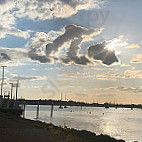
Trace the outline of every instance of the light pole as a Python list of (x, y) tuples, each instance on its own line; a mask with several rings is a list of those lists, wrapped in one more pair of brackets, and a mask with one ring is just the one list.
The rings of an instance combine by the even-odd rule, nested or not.
[(2, 68), (2, 75), (1, 88), (1, 96), (3, 96), (3, 87), (4, 79), (4, 75), (5, 67), (8, 67), (6, 66), (1, 66)]
[(16, 90), (16, 102), (18, 98), (18, 93), (19, 81), (17, 79)]
[(8, 83), (11, 84), (11, 100), (13, 96), (13, 83)]

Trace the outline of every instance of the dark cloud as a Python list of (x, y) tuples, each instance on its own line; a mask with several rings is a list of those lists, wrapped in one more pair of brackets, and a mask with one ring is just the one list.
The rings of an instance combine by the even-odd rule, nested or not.
[(88, 51), (88, 55), (89, 57), (94, 59), (97, 60), (101, 60), (103, 64), (110, 65), (114, 63), (115, 62), (119, 62), (117, 56), (115, 54), (115, 50), (109, 50), (105, 48), (107, 46), (107, 42), (102, 42), (104, 43), (100, 43), (89, 47)]
[(38, 53), (36, 53), (36, 49), (30, 49), (28, 53), (28, 57), (33, 60), (39, 61), (41, 63), (50, 63), (51, 62), (50, 58), (49, 58), (45, 55), (41, 55)]
[(11, 60), (11, 58), (5, 53), (1, 53), (0, 56), (1, 56), (1, 60), (4, 61)]
[(10, 62), (8, 61), (12, 62), (14, 60), (20, 60), (26, 58), (27, 58), (27, 51), (22, 49), (12, 48), (8, 48), (0, 47), (0, 62)]
[(82, 42), (83, 38), (83, 36), (91, 35), (91, 34), (95, 33), (96, 35), (100, 33), (101, 29), (86, 29), (86, 28), (75, 25), (69, 25), (65, 27), (65, 33), (60, 36), (53, 41), (53, 43), (50, 43), (46, 45), (46, 55), (49, 56), (50, 56), (51, 53), (55, 53), (61, 48), (63, 44), (69, 42), (70, 40), (71, 44), (67, 46), (69, 46), (69, 51), (67, 53), (66, 57), (61, 59), (63, 62), (63, 63), (68, 64), (72, 62), (74, 62), (76, 64), (86, 65), (91, 62), (89, 60), (85, 55), (78, 55), (79, 51), (81, 48), (80, 46)]
[(82, 37), (80, 36), (87, 35), (88, 35), (96, 31), (93, 29), (88, 29), (75, 25), (69, 25), (65, 27), (65, 33), (54, 40), (53, 43), (50, 43), (46, 45), (46, 54), (49, 55), (52, 53), (50, 52), (57, 52), (62, 45), (67, 42), (76, 38), (78, 38), (78, 39)]
[[(83, 41), (84, 37), (86, 37), (86, 36), (90, 38), (93, 35), (97, 35), (101, 33), (102, 29), (88, 29), (80, 26), (74, 25), (69, 25), (65, 27), (64, 32), (63, 34), (59, 36), (51, 43), (48, 43), (46, 46), (44, 55), (41, 48), (43, 44), (35, 45), (32, 47), (31, 45), (28, 55), (32, 60), (36, 60), (41, 62), (42, 63), (51, 63), (52, 60), (61, 61), (62, 63), (69, 64), (73, 63), (83, 65), (93, 64), (92, 63), (91, 57), (92, 58), (95, 60), (99, 60), (103, 62), (102, 63), (106, 65), (110, 65), (114, 63), (114, 62), (118, 62), (118, 59), (116, 55), (115, 54), (115, 50), (109, 50), (106, 48), (110, 41), (109, 42), (105, 42), (90, 46), (88, 49), (88, 54), (86, 55), (82, 54), (78, 54), (81, 49), (81, 45)], [(59, 55), (62, 48), (65, 48), (69, 50), (67, 52), (65, 56), (66, 57), (60, 57), (60, 55)], [(87, 41), (87, 38), (85, 38), (85, 41)]]
[(87, 57), (83, 55), (82, 56), (78, 56), (77, 54), (80, 48), (80, 46), (79, 46), (82, 40), (82, 38), (78, 39), (72, 41), (68, 52), (67, 51), (67, 56), (61, 60), (66, 64), (68, 64), (73, 61), (74, 63), (84, 65), (88, 65), (86, 64), (90, 63), (89, 59), (85, 58)]

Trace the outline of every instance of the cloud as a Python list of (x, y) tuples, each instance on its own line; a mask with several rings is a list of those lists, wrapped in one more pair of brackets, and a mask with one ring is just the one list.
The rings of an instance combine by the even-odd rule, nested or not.
[(96, 75), (96, 79), (101, 80), (109, 80), (116, 81), (116, 80), (121, 78), (122, 79), (130, 79), (130, 75), (126, 73), (124, 74), (104, 74)]
[(84, 9), (86, 10), (91, 9), (97, 7), (98, 7), (104, 3), (104, 1), (96, 0), (33, 0), (31, 1), (27, 0), (23, 1), (21, 0), (16, 0), (18, 1), (17, 6), (18, 10), (16, 11), (15, 12), (15, 16), (20, 17), (24, 17), (28, 16), (31, 19), (36, 20), (34, 19), (44, 20), (54, 18), (54, 17), (59, 18), (63, 18), (72, 16), (72, 15), (77, 13), (80, 10)]
[(0, 62), (11, 62), (15, 60), (20, 60), (24, 59), (28, 57), (27, 54), (27, 50), (24, 49), (14, 48), (11, 49), (11, 48), (0, 47)]
[(81, 97), (88, 97), (88, 94), (86, 93), (75, 93), (76, 96)]
[(142, 70), (126, 70), (124, 74), (130, 77), (128, 78), (131, 79), (135, 79), (133, 78), (141, 79), (142, 77)]
[(30, 31), (22, 31), (18, 29), (14, 28), (6, 28), (1, 25), (0, 24), (0, 29), (1, 33), (0, 34), (0, 38), (5, 38), (7, 34), (8, 35), (11, 35), (19, 37), (22, 37), (26, 39), (30, 37), (30, 33), (29, 35)]
[[(47, 34), (45, 33), (37, 33), (35, 38), (32, 38), (32, 42), (31, 42), (29, 50), (28, 55), (32, 60), (36, 60), (42, 63), (50, 63), (54, 60), (57, 60), (62, 62), (66, 64), (73, 62), (76, 64), (86, 65), (86, 64), (90, 63), (90, 62), (86, 55), (79, 55), (78, 53), (81, 48), (81, 46), (83, 39), (87, 36), (94, 36), (100, 34), (102, 31), (102, 29), (89, 29), (75, 25), (69, 25), (65, 27), (65, 28), (58, 32), (54, 32), (52, 31)], [(68, 49), (68, 51), (65, 57), (60, 57), (61, 51), (64, 48)], [(47, 44), (46, 47), (45, 49), (45, 44)]]
[(135, 93), (141, 93), (142, 91), (142, 87), (141, 86), (135, 87), (129, 87), (119, 86), (121, 87), (116, 87), (102, 88), (98, 88), (95, 90), (102, 91), (118, 91), (116, 90), (126, 92), (132, 93), (130, 92)]
[(51, 63), (52, 61), (51, 57), (47, 56), (45, 50), (46, 52), (46, 46), (47, 44), (52, 42), (54, 40), (59, 36), (64, 33), (64, 30), (60, 30), (62, 31), (51, 31), (48, 33), (41, 32), (37, 32), (34, 37), (32, 37), (30, 42), (26, 44), (28, 45), (25, 46), (29, 47), (28, 52), (28, 56), (31, 60), (35, 60), (40, 62), (41, 63)]
[(7, 34), (8, 35), (12, 35), (25, 38), (26, 39), (30, 37), (30, 36), (29, 32), (31, 31), (23, 31), (14, 27), (16, 24), (16, 18), (13, 13), (13, 11), (16, 7), (16, 1), (10, 0), (12, 1), (8, 1), (4, 0), (6, 1), (1, 1), (0, 6), (0, 31), (1, 31), (0, 34), (0, 38), (5, 38)]
[(142, 54), (137, 54), (135, 58), (131, 59), (130, 63), (142, 63)]
[(1, 53), (0, 56), (0, 60), (2, 61), (4, 61), (7, 60), (5, 61), (10, 60), (12, 59), (5, 53)]
[[(66, 42), (71, 41), (69, 40), (79, 39), (81, 43), (82, 40), (81, 39), (83, 35), (88, 35), (94, 33), (92, 32), (96, 32), (96, 33), (101, 30), (100, 28), (98, 31), (96, 31), (93, 29), (86, 29), (86, 28), (75, 25), (69, 25), (65, 27), (65, 33), (60, 36), (53, 41), (53, 43), (47, 44), (46, 49), (46, 54), (49, 55), (52, 53), (50, 52), (57, 52), (62, 45)], [(97, 33), (99, 34), (101, 32)]]
[(14, 23), (15, 25), (15, 18), (11, 11), (13, 11), (11, 10), (15, 8), (15, 3), (11, 1), (5, 1), (5, 2), (0, 4), (0, 15), (1, 19), (0, 17), (0, 23), (3, 27), (8, 28), (10, 28)]
[[(82, 43), (92, 41), (93, 38), (101, 33), (103, 30), (102, 28), (96, 29), (91, 28), (91, 29), (86, 28), (76, 25), (71, 25), (65, 26), (64, 28), (59, 31), (51, 31), (48, 33), (41, 32), (37, 32), (34, 37), (32, 37), (30, 42), (28, 42), (26, 46), (29, 47), (27, 51), (27, 49), (19, 51), (16, 49), (1, 48), (1, 52), (7, 55), (7, 60), (5, 55), (5, 58), (1, 56), (3, 59), (2, 61), (12, 60), (17, 59), (21, 59), (21, 57), (26, 58), (30, 58), (31, 60), (38, 61), (41, 63), (53, 63), (54, 60), (58, 61), (56, 62), (61, 62), (65, 64), (69, 64), (73, 63), (81, 65), (95, 64), (93, 62), (99, 60), (100, 62), (101, 60), (104, 65), (110, 65), (114, 63), (119, 61), (116, 55), (115, 49), (108, 50), (110, 49), (106, 48), (115, 44), (114, 43), (118, 42), (118, 39), (114, 39), (110, 41), (104, 41), (104, 42), (93, 45), (86, 48), (87, 52), (87, 53), (80, 54), (80, 50), (82, 49)], [(64, 49), (65, 56), (63, 56), (63, 51)]]
[(103, 94), (99, 94), (98, 93), (97, 98), (111, 98), (111, 99), (116, 96), (116, 94), (112, 94), (108, 93), (110, 94), (106, 93), (106, 95), (104, 92)]
[[(37, 34), (39, 36), (31, 39), (35, 42), (32, 42), (29, 51), (29, 56), (32, 60), (36, 60), (42, 63), (50, 63), (54, 61), (55, 60), (59, 62), (61, 62), (65, 64), (69, 64), (73, 63), (83, 65), (94, 64), (92, 60), (93, 57), (94, 61), (100, 60), (102, 63), (106, 65), (110, 65), (114, 63), (118, 63), (119, 61), (116, 55), (115, 49), (111, 50), (110, 51), (107, 47), (111, 45), (111, 46), (115, 43), (121, 41), (117, 41), (120, 39), (114, 39), (110, 41), (105, 41), (101, 43), (99, 43), (95, 45), (89, 46), (87, 50), (87, 54), (80, 54), (81, 47), (82, 43), (91, 41), (93, 36), (94, 37), (101, 33), (103, 29), (102, 28), (98, 29), (88, 29), (80, 26), (74, 25), (73, 24), (65, 27), (59, 32), (57, 32), (58, 37), (53, 38), (50, 40), (51, 35), (43, 33)], [(65, 49), (64, 52), (66, 52), (64, 57), (62, 53), (63, 49)], [(45, 46), (46, 42), (47, 44), (45, 49)], [(86, 37), (88, 37), (88, 41), (87, 39)]]
[(30, 52), (29, 50), (28, 55), (30, 58), (30, 59), (38, 61), (40, 61), (40, 63), (50, 63), (51, 62), (50, 58), (49, 58), (44, 55), (39, 55), (39, 52), (36, 53), (37, 50), (33, 48), (34, 49), (30, 48)]
[(94, 58), (93, 59), (102, 61), (103, 64), (110, 65), (116, 62), (120, 62), (119, 61), (116, 55), (115, 54), (115, 50), (110, 50), (106, 49), (106, 48), (108, 44), (108, 43), (104, 41), (104, 42), (94, 45), (89, 47), (88, 51), (88, 55), (90, 58)]
[[(9, 86), (9, 82), (13, 83), (13, 87), (16, 87), (17, 86), (17, 82), (18, 82), (18, 86), (21, 88), (25, 88), (24, 82), (25, 83), (27, 81), (33, 81), (31, 82), (36, 81), (43, 80), (41, 81), (48, 79), (44, 76), (26, 76), (13, 74), (9, 74), (11, 75), (11, 79), (9, 79), (5, 80), (5, 84), (8, 86)], [(32, 88), (30, 87), (33, 87), (29, 85), (28, 87)]]
[(141, 47), (137, 44), (133, 44), (128, 47), (130, 48), (139, 48)]
[(1, 28), (0, 38), (5, 38), (7, 34), (10, 35), (18, 36), (22, 37), (26, 39), (30, 37), (29, 32), (31, 31), (23, 31), (15, 27), (17, 18), (26, 18), (24, 17), (34, 20), (44, 20), (56, 18), (64, 18), (72, 16), (72, 15), (77, 13), (80, 10), (84, 9), (86, 10), (98, 7), (104, 3), (102, 0), (66, 0), (31, 0), (33, 1), (25, 0), (26, 1), (20, 0), (9, 0), (11, 1), (6, 0), (2, 0), (1, 2), (0, 0), (0, 30)]
[(102, 31), (102, 29), (86, 29), (86, 28), (75, 25), (69, 25), (65, 27), (65, 33), (54, 40), (52, 44), (48, 44), (46, 47), (46, 51), (47, 55), (49, 55), (53, 53), (59, 51), (63, 44), (70, 41), (70, 44), (68, 46), (69, 49), (66, 55), (66, 57), (64, 57), (61, 59), (63, 63), (68, 64), (73, 63), (77, 64), (86, 65), (91, 62), (89, 60), (86, 55), (80, 55), (78, 54), (80, 49), (81, 49), (81, 45), (83, 41), (83, 39), (91, 35), (95, 36), (101, 33)]
[[(60, 30), (62, 31), (51, 31), (48, 33), (41, 32), (37, 32), (33, 38), (31, 38), (31, 42), (26, 45), (27, 46), (30, 48), (27, 50), (21, 50), (6, 48), (1, 48), (0, 52), (6, 54), (8, 58), (1, 57), (4, 61), (11, 60), (25, 58), (29, 58), (32, 60), (38, 61), (41, 63), (52, 63), (53, 60), (63, 61), (61, 62), (65, 63), (65, 59), (75, 63), (85, 65), (90, 62), (86, 55), (79, 55), (78, 53), (81, 48), (80, 46), (82, 42), (82, 40), (86, 37), (84, 36), (96, 35), (101, 33), (102, 29), (86, 29), (86, 28), (75, 25), (69, 25), (62, 29)], [(67, 53), (65, 58), (63, 60), (63, 57), (60, 58), (60, 54), (63, 44), (70, 42), (71, 43), (65, 46), (67, 46), (66, 48), (70, 50)], [(68, 63), (67, 61), (66, 64)]]
[(86, 65), (91, 62), (89, 60), (86, 56), (83, 56), (85, 55), (79, 56), (77, 54), (78, 52), (81, 47), (80, 46), (82, 39), (75, 39), (77, 40), (73, 40), (70, 45), (69, 51), (67, 53), (66, 57), (61, 60), (66, 64), (69, 64), (73, 62), (76, 64)]
[(118, 87), (117, 89), (120, 91), (124, 91), (129, 92), (138, 93), (142, 92), (142, 87), (135, 87), (137, 88), (129, 87)]
[(141, 79), (142, 77), (142, 70), (127, 70), (123, 73), (125, 74), (102, 74), (96, 75), (96, 79), (101, 80), (110, 80), (115, 81), (117, 79)]
[(33, 81), (38, 80), (45, 80), (46, 78), (47, 77), (35, 76), (24, 76), (12, 75), (12, 78), (15, 80), (22, 80), (20, 81), (25, 80), (29, 80)]
[[(113, 44), (114, 40), (109, 41), (105, 41), (101, 43), (99, 43), (95, 45), (90, 46), (86, 49), (88, 53), (80, 54), (80, 51), (82, 47), (82, 43), (91, 41), (93, 38), (101, 33), (103, 29), (102, 28), (98, 29), (88, 29), (80, 26), (74, 25), (69, 25), (58, 31), (51, 31), (48, 33), (41, 32), (37, 32), (34, 37), (31, 38), (31, 40), (26, 46), (30, 48), (22, 50), (18, 49), (2, 48), (0, 49), (0, 53), (4, 53), (5, 54), (1, 54), (1, 61), (12, 61), (16, 59), (29, 59), (29, 58), (34, 61), (38, 61), (41, 63), (53, 63), (53, 61), (62, 62), (60, 63), (69, 64), (74, 63), (79, 65), (83, 65), (94, 64), (94, 61), (98, 61), (97, 60), (101, 61), (105, 65), (110, 65), (114, 63), (119, 61), (116, 55), (115, 49), (111, 50), (107, 48), (112, 42)], [(63, 49), (64, 49), (65, 56), (64, 57), (62, 53)]]

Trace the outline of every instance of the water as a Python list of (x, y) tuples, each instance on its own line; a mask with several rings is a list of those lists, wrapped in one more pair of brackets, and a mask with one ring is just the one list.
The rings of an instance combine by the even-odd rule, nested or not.
[[(91, 108), (83, 107), (82, 111), (80, 107), (69, 107), (66, 109), (58, 109), (57, 105), (56, 107), (55, 107), (54, 105), (53, 120), (52, 119), (54, 125), (61, 126), (67, 125), (66, 126), (80, 130), (87, 130), (93, 132), (97, 134), (106, 134), (111, 136), (117, 139), (122, 139), (128, 142), (133, 142), (135, 141), (142, 142), (142, 110), (140, 109), (133, 109), (135, 110), (119, 108), (118, 109), (112, 108), (108, 109), (102, 108)], [(40, 106), (39, 120), (49, 123), (50, 121), (50, 112), (51, 106)], [(36, 115), (36, 110), (37, 106), (26, 106), (26, 110), (25, 117), (29, 119), (35, 119)]]

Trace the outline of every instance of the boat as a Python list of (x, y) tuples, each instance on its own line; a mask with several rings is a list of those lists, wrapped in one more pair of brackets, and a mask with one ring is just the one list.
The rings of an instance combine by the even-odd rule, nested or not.
[(65, 104), (64, 108), (68, 108), (66, 105), (66, 94), (65, 96)]
[(105, 106), (106, 109), (109, 109), (109, 106)]
[(59, 106), (59, 109), (63, 109), (63, 107), (61, 106)]
[(109, 104), (107, 103), (105, 103), (104, 106), (106, 109), (109, 109)]
[(131, 110), (133, 110), (134, 106), (135, 105), (131, 103)]

